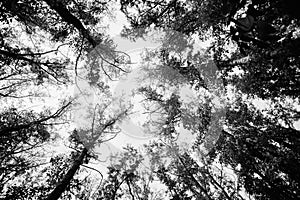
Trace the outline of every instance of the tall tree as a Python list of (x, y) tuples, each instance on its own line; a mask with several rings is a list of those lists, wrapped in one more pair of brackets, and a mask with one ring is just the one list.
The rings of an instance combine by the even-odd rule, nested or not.
[(222, 165), (215, 163), (212, 165), (205, 162), (206, 161), (196, 157), (197, 161), (187, 152), (183, 152), (176, 144), (169, 144), (159, 141), (157, 142), (153, 142), (145, 147), (150, 158), (150, 164), (155, 176), (159, 179), (161, 183), (167, 187), (166, 191), (170, 197), (170, 199), (176, 200), (177, 199), (214, 199), (244, 199), (241, 195), (241, 184), (235, 182), (234, 176), (228, 172), (226, 172), (226, 168)]
[[(0, 73), (0, 96), (5, 97), (19, 97), (31, 95), (20, 94), (19, 90), (34, 84), (41, 84), (48, 81), (54, 82), (56, 84), (65, 84), (69, 79), (69, 74), (68, 67), (74, 69), (76, 77), (78, 74), (77, 67), (80, 57), (85, 55), (98, 46), (98, 48), (93, 52), (97, 52), (98, 58), (111, 68), (117, 67), (117, 54), (111, 41), (103, 32), (95, 31), (95, 27), (101, 27), (101, 20), (108, 12), (109, 8), (106, 1), (96, 1), (92, 2), (80, 1), (65, 1), (61, 0), (47, 1), (1, 1), (0, 6), (1, 37), (0, 60), (2, 65)], [(69, 55), (65, 55), (66, 47), (73, 52)], [(53, 49), (45, 48), (45, 44)]]
[[(117, 135), (119, 131), (116, 126), (116, 122), (121, 120), (127, 113), (127, 109), (123, 110), (111, 117), (103, 116), (104, 110), (98, 110), (96, 105), (92, 119), (91, 129), (87, 129), (77, 130), (73, 133), (73, 137), (77, 142), (81, 143), (82, 149), (81, 147), (80, 154), (74, 160), (73, 164), (71, 165), (69, 169), (63, 177), (58, 183), (52, 192), (48, 195), (47, 200), (52, 200), (59, 199), (70, 183), (73, 178), (75, 174), (80, 168), (86, 158), (92, 154), (88, 154), (95, 146), (100, 144), (113, 138)], [(111, 138), (106, 138), (109, 137)]]
[[(7, 186), (6, 192), (3, 198), (6, 200), (15, 199), (26, 199), (30, 200), (37, 199), (42, 199), (46, 198), (49, 192), (54, 189), (55, 185), (65, 174), (73, 160), (78, 156), (78, 152), (73, 151), (69, 154), (59, 154), (53, 157), (42, 165), (38, 167), (31, 169), (27, 170), (22, 176), (20, 176), (17, 182), (14, 182)], [(81, 175), (79, 176), (75, 176), (67, 187), (65, 191), (60, 198), (65, 199), (70, 199), (75, 196), (76, 197), (82, 196), (83, 197), (88, 197), (84, 193), (83, 187), (87, 187), (90, 183), (90, 177), (85, 175), (86, 169), (82, 169), (76, 173)], [(35, 177), (32, 174), (39, 172)]]
[(62, 116), (70, 104), (71, 103), (65, 105), (56, 112), (52, 114), (47, 113), (36, 113), (32, 111), (20, 111), (15, 108), (10, 108), (1, 112), (0, 123), (0, 139), (1, 137), (0, 146), (1, 152), (0, 156), (1, 162), (0, 174), (1, 185), (0, 190), (2, 191), (6, 183), (11, 181), (23, 174), (26, 170), (37, 167), (41, 164), (39, 161), (39, 155), (37, 152), (45, 142), (50, 140), (51, 132), (51, 126), (55, 124), (55, 120)]
[(299, 199), (299, 194), (298, 188), (299, 186), (299, 174), (297, 171), (300, 163), (299, 156), (300, 151), (299, 146), (299, 131), (291, 127), (285, 127), (275, 119), (270, 118), (265, 116), (254, 108), (242, 103), (236, 109), (228, 112), (228, 130), (223, 132), (224, 136), (218, 152), (221, 154), (220, 161), (231, 165), (236, 171), (246, 190), (257, 199)]
[(50, 193), (46, 199), (49, 200), (55, 200), (60, 198), (63, 192), (65, 192), (66, 189), (69, 185), (75, 174), (79, 169), (81, 164), (83, 163), (84, 159), (87, 155), (88, 151), (88, 149), (84, 148), (80, 153), (80, 155), (76, 158), (75, 159), (72, 165), (64, 176), (62, 180), (57, 184), (54, 190)]
[[(299, 91), (298, 87), (299, 77), (299, 65), (298, 42), (299, 38), (296, 32), (299, 27), (298, 16), (293, 11), (292, 6), (295, 1), (288, 1), (287, 5), (283, 6), (283, 1), (251, 1), (257, 10), (256, 25), (250, 34), (253, 40), (236, 42), (229, 31), (228, 22), (233, 18), (239, 18), (239, 10), (219, 10), (224, 3), (217, 4), (217, 1), (189, 1), (184, 3), (175, 1), (160, 1), (157, 5), (153, 2), (146, 2), (139, 4), (135, 1), (123, 1), (122, 9), (132, 24), (127, 31), (127, 35), (135, 28), (141, 28), (147, 30), (151, 26), (161, 28), (166, 27), (188, 35), (198, 33), (201, 38), (206, 37), (202, 34), (208, 30), (212, 31), (214, 60), (229, 85), (234, 86), (243, 94), (277, 102), (279, 98), (295, 99), (294, 104), (298, 105)], [(258, 199), (296, 199), (300, 197), (297, 191), (298, 184), (296, 168), (299, 164), (299, 149), (297, 148), (299, 140), (298, 131), (292, 127), (290, 123), (283, 123), (285, 116), (267, 116), (259, 111), (242, 104), (234, 105), (227, 112), (227, 121), (228, 130), (223, 130), (223, 134), (218, 143), (220, 150), (215, 152), (216, 159), (221, 156), (220, 160), (225, 164), (232, 165), (236, 171), (247, 192)], [(246, 9), (250, 1), (243, 1), (237, 7)], [(228, 42), (232, 44), (237, 44), (237, 48), (229, 52)], [(283, 108), (278, 112), (291, 112), (295, 113), (299, 111)], [(181, 18), (174, 14), (182, 7)], [(223, 16), (207, 14), (216, 11)], [(185, 16), (191, 11), (195, 11), (195, 14)], [(130, 9), (136, 9), (137, 12), (130, 12)], [(297, 115), (291, 114), (297, 121)], [(183, 21), (189, 17), (191, 21)], [(183, 24), (185, 28), (177, 28)], [(241, 73), (236, 73), (239, 68)], [(198, 18), (193, 19), (194, 15)]]
[[(251, 1), (189, 1), (185, 2), (177, 1), (162, 1), (157, 2), (145, 1), (142, 4), (137, 1), (121, 1), (121, 9), (125, 14), (130, 22), (130, 26), (127, 30), (127, 36), (133, 31), (133, 37), (138, 37), (135, 35), (139, 29), (146, 30), (152, 26), (163, 29), (166, 28), (188, 35), (196, 33), (199, 38), (211, 37), (213, 41), (212, 49), (214, 54), (215, 62), (220, 70), (227, 72), (231, 71), (235, 68), (239, 68), (243, 70), (243, 74), (238, 76), (234, 76), (232, 80), (226, 75), (230, 82), (246, 93), (258, 96), (262, 98), (273, 98), (281, 96), (288, 96), (294, 98), (298, 97), (299, 93), (297, 85), (299, 81), (299, 73), (297, 69), (299, 65), (298, 45), (299, 41), (296, 31), (299, 26), (298, 17), (295, 13), (293, 7), (296, 1), (290, 0), (285, 4), (281, 1), (253, 1), (253, 6), (256, 6), (256, 14), (255, 19), (257, 24), (250, 33), (251, 40), (245, 41), (235, 41), (228, 25), (233, 18), (238, 18), (242, 8), (245, 10)], [(230, 53), (228, 49), (233, 47), (227, 45), (234, 42), (239, 48)], [(250, 57), (247, 62), (241, 63), (235, 61), (246, 56)], [(142, 35), (146, 31), (140, 31)], [(261, 39), (261, 35), (267, 36)], [(135, 9), (137, 12), (130, 12)]]

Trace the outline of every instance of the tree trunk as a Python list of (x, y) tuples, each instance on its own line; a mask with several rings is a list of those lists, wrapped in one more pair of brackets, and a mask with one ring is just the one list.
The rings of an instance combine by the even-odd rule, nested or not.
[(62, 19), (70, 25), (73, 25), (89, 42), (93, 47), (95, 47), (97, 46), (97, 42), (95, 41), (93, 37), (89, 32), (83, 25), (80, 20), (69, 11), (63, 1), (59, 0), (44, 0), (50, 7), (51, 9), (55, 10)]
[(84, 148), (81, 153), (78, 157), (74, 162), (72, 166), (68, 171), (62, 180), (56, 187), (49, 195), (46, 199), (47, 200), (57, 200), (62, 194), (66, 189), (70, 182), (73, 178), (76, 172), (80, 167), (80, 166), (83, 162), (84, 157), (87, 155), (88, 150), (85, 148)]

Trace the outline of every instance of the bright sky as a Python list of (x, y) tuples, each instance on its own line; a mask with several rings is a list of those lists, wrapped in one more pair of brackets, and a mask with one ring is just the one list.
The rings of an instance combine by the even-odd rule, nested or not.
[[(113, 82), (111, 85), (114, 97), (124, 93), (128, 95), (127, 98), (132, 100), (135, 106), (134, 111), (138, 112), (131, 116), (131, 119), (124, 121), (121, 125), (122, 131), (113, 140), (106, 142), (95, 148), (95, 152), (99, 152), (99, 160), (106, 160), (111, 153), (116, 153), (122, 151), (122, 147), (124, 147), (128, 144), (138, 148), (144, 144), (146, 144), (151, 140), (155, 139), (155, 136), (147, 134), (141, 125), (147, 117), (141, 113), (142, 108), (140, 103), (142, 99), (138, 95), (133, 98), (130, 95), (132, 90), (136, 89), (142, 84), (136, 79), (140, 77), (139, 70), (139, 62), (141, 61), (140, 54), (143, 50), (155, 48), (161, 44), (153, 42), (152, 38), (145, 41), (140, 39), (135, 42), (132, 42), (119, 36), (123, 25), (126, 21), (124, 15), (116, 10), (117, 16), (114, 23), (109, 23), (109, 30), (108, 34), (112, 36), (113, 39), (118, 46), (118, 50), (125, 52), (131, 56), (132, 68), (132, 72), (118, 82)], [(181, 133), (177, 141), (181, 141), (185, 147), (191, 144), (195, 137), (190, 132), (181, 127)], [(180, 93), (186, 99), (190, 98), (194, 96), (193, 92), (183, 87)], [(102, 163), (95, 166), (101, 171), (106, 171), (105, 167), (110, 163)], [(144, 85), (147, 80), (143, 80)], [(92, 102), (94, 100), (90, 99), (88, 101)]]
[[(132, 42), (126, 39), (120, 37), (120, 33), (126, 21), (124, 14), (118, 11), (115, 11), (116, 17), (113, 22), (107, 20), (107, 24), (109, 27), (108, 34), (112, 36), (113, 39), (118, 46), (118, 50), (125, 52), (131, 56), (132, 68), (132, 73), (117, 82), (113, 82), (111, 86), (114, 96), (118, 96), (125, 93), (129, 96), (126, 97), (134, 102), (134, 109), (137, 113), (131, 116), (130, 120), (126, 120), (120, 125), (123, 131), (116, 136), (113, 140), (109, 141), (97, 148), (97, 152), (101, 152), (101, 157), (106, 158), (111, 153), (115, 153), (122, 150), (122, 148), (128, 144), (138, 147), (149, 142), (149, 140), (155, 139), (155, 136), (147, 134), (141, 126), (145, 119), (147, 117), (141, 113), (142, 108), (139, 102), (142, 100), (140, 96), (130, 97), (131, 91), (138, 88), (141, 84), (135, 77), (139, 77), (139, 71), (140, 53), (146, 49), (152, 49), (158, 47), (161, 43), (155, 43), (152, 37), (145, 40), (139, 39), (135, 42)], [(183, 127), (180, 127), (180, 134), (178, 139), (183, 145), (191, 144), (194, 138), (190, 131), (185, 130)], [(197, 99), (197, 95), (187, 87), (182, 87), (179, 93), (182, 98), (188, 101)], [(199, 39), (196, 43), (195, 48), (198, 50), (202, 49), (208, 46), (210, 42), (200, 42)], [(143, 79), (143, 83), (147, 82)]]

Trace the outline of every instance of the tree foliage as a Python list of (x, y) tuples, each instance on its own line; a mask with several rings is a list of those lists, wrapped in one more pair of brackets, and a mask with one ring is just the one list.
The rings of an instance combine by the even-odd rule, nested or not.
[[(130, 115), (130, 107), (114, 104), (110, 89), (111, 82), (120, 78), (123, 73), (127, 73), (126, 53), (120, 52), (110, 37), (106, 35), (102, 22), (111, 9), (109, 1), (57, 0), (5, 0), (0, 2), (0, 157), (0, 190), (2, 199), (168, 199), (176, 200), (215, 199), (239, 200), (254, 199), (300, 199), (299, 186), (300, 147), (299, 116), (299, 51), (300, 37), (298, 4), (296, 0), (237, 0), (203, 0), (120, 0), (120, 10), (130, 23), (123, 29), (122, 36), (136, 41), (154, 30), (164, 34), (162, 45), (153, 51), (148, 51), (141, 62), (143, 73), (136, 93), (141, 96), (148, 115), (143, 125), (155, 138), (140, 149), (130, 146), (125, 147), (123, 152), (110, 157), (107, 173), (92, 166), (94, 161), (98, 163), (97, 147), (114, 138), (122, 131), (117, 123)], [(76, 88), (80, 88), (79, 80), (85, 80), (91, 90), (79, 93), (85, 98), (84, 93), (95, 92), (99, 97), (86, 116), (79, 112), (77, 118), (84, 121), (76, 124), (80, 128), (66, 127), (59, 130), (55, 128), (69, 120), (66, 116), (72, 103), (63, 104), (53, 113), (43, 101), (47, 98), (40, 96), (44, 111), (40, 112), (28, 108), (23, 110), (21, 103), (27, 101), (34, 102), (34, 96), (54, 87), (71, 87), (74, 76)], [(66, 136), (72, 152), (68, 154), (50, 155), (48, 147), (56, 142), (55, 135), (62, 142)], [(238, 29), (240, 19), (250, 15), (254, 19), (253, 25), (248, 31)], [(205, 52), (201, 50), (195, 53), (194, 43), (210, 40), (210, 46)], [(182, 87), (194, 95), (189, 101), (182, 97)], [(189, 133), (192, 139), (181, 145), (179, 139)], [(216, 104), (220, 104), (227, 113), (219, 116)], [(214, 103), (217, 94), (226, 102)], [(86, 55), (85, 66), (79, 67), (80, 60)], [(101, 176), (92, 176), (91, 170)], [(215, 120), (215, 115), (221, 119)]]
[(41, 159), (43, 155), (43, 151), (38, 154), (37, 150), (40, 149), (45, 142), (50, 141), (51, 133), (51, 127), (54, 123), (54, 120), (62, 115), (68, 105), (66, 105), (54, 114), (44, 113), (35, 113), (31, 111), (19, 111), (15, 108), (10, 108), (1, 112), (0, 122), (1, 152), (1, 191), (2, 191), (6, 183), (12, 181), (18, 176), (24, 174), (28, 170), (38, 167), (42, 163)]
[[(298, 146), (299, 134), (292, 124), (300, 118), (291, 113), (298, 113), (297, 109), (289, 106), (279, 100), (288, 99), (298, 105), (299, 60), (298, 47), (299, 16), (295, 11), (296, 1), (278, 1), (195, 1), (140, 1), (121, 1), (122, 5), (121, 9), (130, 21), (130, 26), (123, 32), (129, 35), (137, 29), (144, 29), (139, 33), (144, 34), (152, 27), (163, 29), (167, 28), (190, 36), (195, 34), (203, 40), (209, 31), (213, 39), (211, 50), (216, 64), (224, 79), (224, 84), (235, 88), (237, 92), (248, 99), (239, 99), (228, 108), (226, 116), (226, 127), (223, 131), (216, 146), (210, 154), (210, 166), (217, 160), (227, 166), (233, 168), (238, 177), (238, 181), (245, 190), (256, 199), (298, 199), (299, 195), (297, 191), (298, 184), (296, 170), (299, 165), (298, 157), (299, 151)], [(231, 21), (239, 16), (248, 9), (251, 2), (256, 10), (256, 24), (251, 33), (251, 40), (245, 41), (237, 40), (231, 34), (229, 26), (235, 26)], [(275, 107), (273, 111), (267, 113), (248, 106), (249, 102), (253, 97), (271, 101)], [(172, 176), (168, 175), (164, 166), (162, 172), (165, 181), (173, 189), (179, 180), (172, 180)], [(177, 194), (179, 199), (190, 198), (185, 191)], [(177, 174), (184, 175), (183, 170), (178, 170)], [(167, 67), (169, 63), (164, 63), (160, 68)], [(193, 187), (187, 183), (187, 190)], [(229, 198), (245, 198), (237, 196)], [(131, 37), (139, 37), (140, 35), (134, 35)], [(185, 188), (179, 184), (178, 188)], [(195, 78), (200, 82), (199, 76)], [(272, 27), (273, 33), (269, 32)], [(185, 180), (192, 180), (191, 177)], [(232, 48), (231, 52), (227, 48)], [(190, 72), (194, 75), (198, 74)], [(207, 183), (203, 185), (207, 187)]]

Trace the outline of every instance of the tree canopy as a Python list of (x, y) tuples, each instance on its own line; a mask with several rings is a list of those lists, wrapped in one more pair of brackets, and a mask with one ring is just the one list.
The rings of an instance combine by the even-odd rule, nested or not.
[[(113, 2), (104, 0), (5, 0), (0, 3), (0, 199), (80, 199), (185, 200), (204, 199), (213, 200), (300, 199), (300, 128), (299, 124), (300, 66), (300, 17), (297, 0), (238, 0), (186, 0), (122, 0)], [(109, 25), (122, 15), (126, 21), (116, 26), (124, 26), (120, 35), (138, 55), (120, 48), (121, 42), (110, 33)], [(133, 45), (149, 37), (160, 44), (153, 49), (134, 49)], [(122, 140), (118, 152), (104, 152), (106, 146), (112, 151), (110, 144), (117, 140)], [(134, 138), (140, 144), (130, 144), (123, 138)], [(125, 94), (116, 94), (117, 88), (129, 90)], [(137, 130), (129, 130), (130, 123), (135, 123)], [(136, 79), (129, 84), (123, 79)]]

